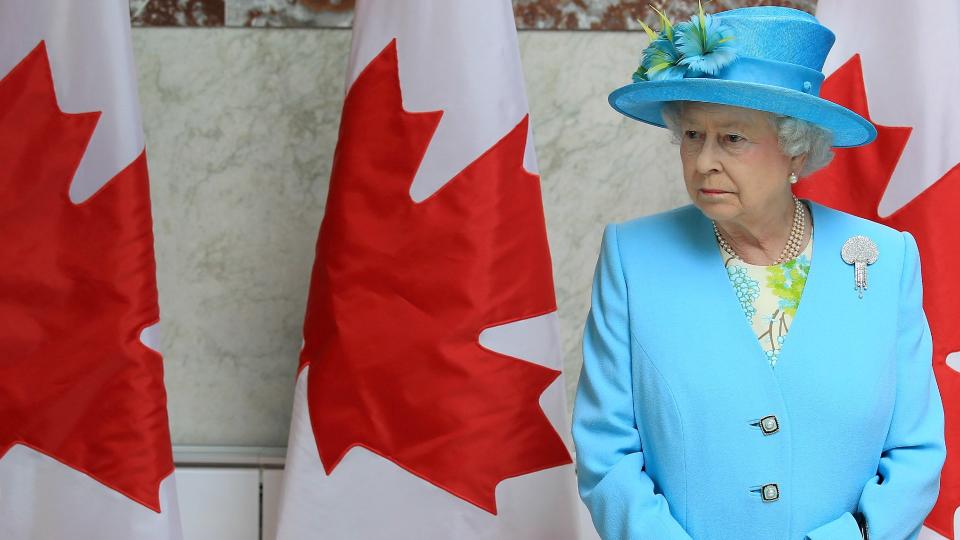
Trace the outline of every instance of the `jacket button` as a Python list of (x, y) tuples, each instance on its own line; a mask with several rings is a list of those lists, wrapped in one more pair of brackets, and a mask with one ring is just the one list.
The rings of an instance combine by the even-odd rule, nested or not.
[(762, 486), (761, 491), (761, 497), (764, 502), (770, 502), (778, 500), (780, 495), (779, 488), (776, 483), (770, 483)]
[(762, 417), (759, 422), (763, 435), (770, 435), (776, 433), (779, 429), (779, 424), (777, 418), (773, 415)]

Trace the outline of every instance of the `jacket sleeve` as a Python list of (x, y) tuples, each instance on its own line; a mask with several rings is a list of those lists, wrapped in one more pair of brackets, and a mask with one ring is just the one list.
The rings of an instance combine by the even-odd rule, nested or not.
[(604, 230), (602, 243), (593, 281), (592, 300), (583, 335), (583, 364), (574, 405), (572, 431), (576, 452), (579, 493), (590, 512), (596, 529), (604, 540), (623, 539), (690, 540), (689, 536), (670, 513), (666, 499), (654, 491), (653, 482), (644, 470), (644, 457), (634, 407), (626, 285), (620, 261), (616, 224), (608, 224)]
[[(898, 317), (896, 395), (893, 415), (877, 472), (864, 486), (857, 509), (865, 516), (869, 539), (874, 540), (915, 539), (938, 496), (940, 472), (946, 456), (944, 434), (944, 414), (941, 399), (932, 368), (932, 339), (928, 323), (924, 313), (919, 254), (915, 238), (908, 232), (902, 232), (905, 244), (903, 267), (900, 284)], [(849, 512), (808, 534), (809, 540), (860, 538), (855, 521)]]

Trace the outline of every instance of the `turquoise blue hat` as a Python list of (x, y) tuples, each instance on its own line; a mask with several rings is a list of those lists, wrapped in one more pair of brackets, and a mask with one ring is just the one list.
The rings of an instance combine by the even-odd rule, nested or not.
[(818, 96), (824, 77), (822, 67), (836, 36), (812, 15), (796, 9), (764, 6), (734, 9), (711, 15), (695, 15), (690, 21), (672, 25), (663, 16), (659, 33), (647, 29), (652, 41), (645, 51), (633, 82), (612, 92), (608, 100), (612, 107), (626, 116), (656, 126), (665, 127), (660, 111), (664, 102), (685, 100), (723, 104), (765, 111), (809, 121), (833, 132), (833, 147), (851, 147), (867, 144), (876, 138), (877, 131), (871, 122), (849, 109)]

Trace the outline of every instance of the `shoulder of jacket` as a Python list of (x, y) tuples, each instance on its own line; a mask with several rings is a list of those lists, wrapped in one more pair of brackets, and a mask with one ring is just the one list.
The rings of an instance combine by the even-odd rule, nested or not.
[[(820, 225), (834, 227), (841, 236), (851, 237), (857, 235), (866, 236), (875, 242), (882, 252), (885, 247), (888, 253), (892, 250), (901, 255), (904, 247), (904, 240), (902, 232), (890, 226), (821, 204), (821, 217), (826, 217), (829, 221)], [(818, 223), (814, 222), (814, 234), (815, 234)]]
[(823, 210), (823, 214), (828, 216), (849, 227), (862, 228), (869, 232), (889, 238), (901, 234), (900, 231), (887, 225), (821, 204)]
[(660, 212), (637, 217), (621, 222), (615, 223), (619, 237), (624, 238), (644, 237), (651, 235), (660, 235), (689, 226), (701, 213), (699, 209), (691, 203), (683, 206)]

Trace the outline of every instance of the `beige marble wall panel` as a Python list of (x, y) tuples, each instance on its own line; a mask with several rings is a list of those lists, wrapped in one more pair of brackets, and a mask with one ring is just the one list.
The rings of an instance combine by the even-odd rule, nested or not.
[[(141, 28), (133, 32), (152, 184), (167, 390), (175, 444), (285, 445), (309, 278), (338, 127), (350, 33), (342, 30), (293, 30)], [(630, 79), (643, 38), (639, 33), (525, 32), (519, 35), (543, 185), (544, 202), (555, 275), (570, 405), (580, 367), (580, 335), (588, 307), (590, 286), (603, 224), (686, 204), (676, 149), (665, 132), (618, 116), (606, 103), (607, 92)]]
[(138, 29), (133, 33), (151, 176), (162, 319), (161, 328), (173, 438), (177, 444), (285, 445), (310, 270), (336, 137), (350, 34), (344, 31), (266, 32), (239, 30)]

